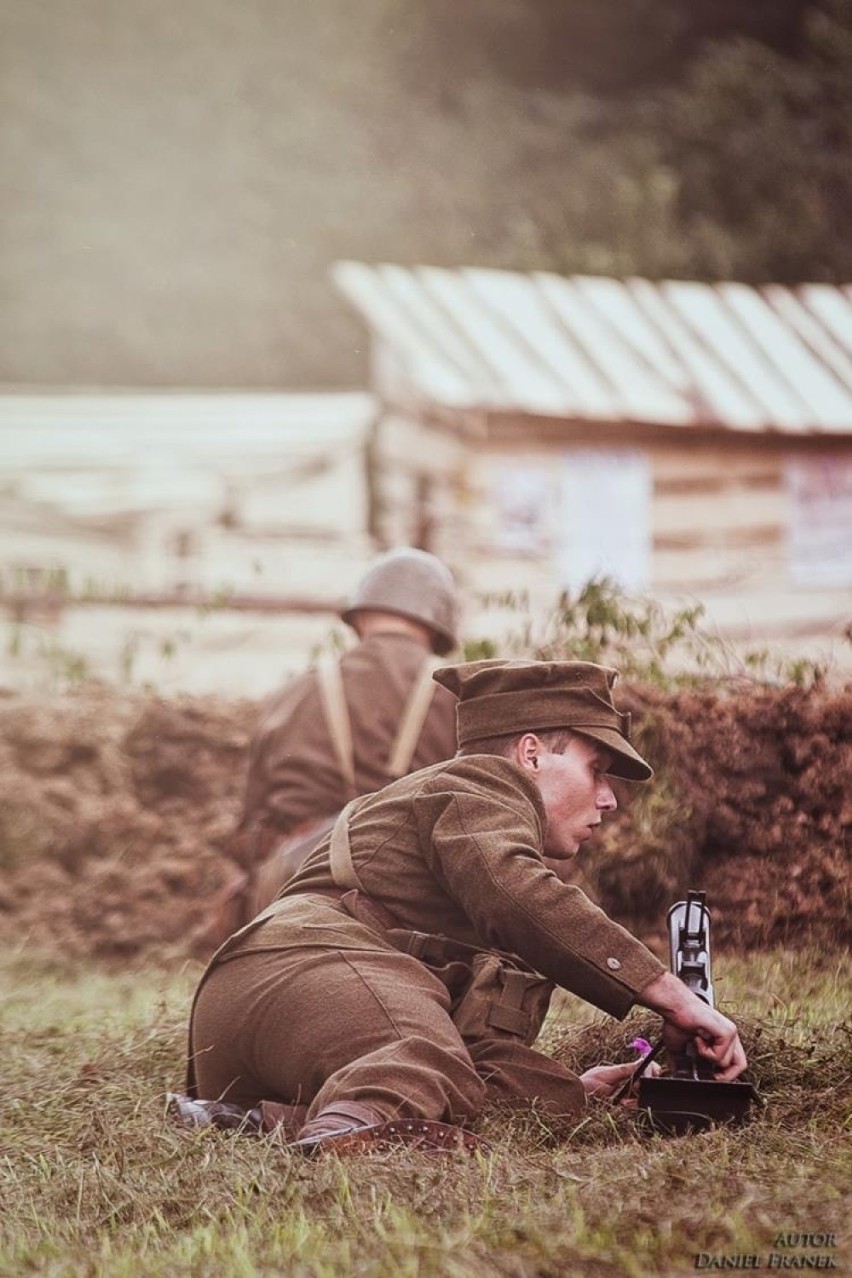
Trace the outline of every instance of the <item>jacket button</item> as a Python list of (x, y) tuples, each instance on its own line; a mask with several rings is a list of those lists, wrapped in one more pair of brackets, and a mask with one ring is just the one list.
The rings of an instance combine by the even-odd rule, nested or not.
[(620, 970), (621, 966), (621, 962), (615, 957), (609, 957), (606, 961), (607, 965), (609, 969), (615, 971)]

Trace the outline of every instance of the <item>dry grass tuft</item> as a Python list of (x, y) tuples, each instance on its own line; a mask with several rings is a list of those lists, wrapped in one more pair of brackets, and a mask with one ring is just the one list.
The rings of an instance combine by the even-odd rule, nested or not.
[[(187, 1133), (165, 1117), (164, 1093), (181, 1085), (186, 1013), (198, 967), (113, 972), (94, 966), (69, 970), (63, 962), (22, 951), (0, 960), (4, 988), (11, 991), (2, 1012), (4, 1050), (0, 1113), (4, 1207), (0, 1224), (0, 1273), (137, 1278), (141, 1275), (240, 1278), (256, 1274), (444, 1277), (688, 1274), (698, 1253), (765, 1252), (781, 1229), (844, 1231), (850, 1190), (848, 963), (799, 953), (793, 966), (783, 952), (717, 963), (729, 995), (749, 1006), (739, 1017), (765, 1107), (747, 1127), (676, 1139), (643, 1135), (629, 1113), (596, 1104), (580, 1121), (559, 1130), (532, 1106), (491, 1109), (482, 1122), (491, 1157), (437, 1156), (401, 1150), (370, 1157), (297, 1159), (274, 1138), (260, 1140), (207, 1130)], [(626, 1059), (635, 1032), (654, 1038), (655, 1018), (634, 1014), (623, 1024), (577, 1018), (567, 1002), (545, 1031), (545, 1047), (579, 1068), (605, 1059)], [(841, 1273), (846, 1253), (835, 1253)]]

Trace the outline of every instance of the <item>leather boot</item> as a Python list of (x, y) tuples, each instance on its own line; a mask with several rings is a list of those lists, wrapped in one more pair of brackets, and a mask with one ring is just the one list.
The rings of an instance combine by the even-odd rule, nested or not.
[(308, 1109), (307, 1105), (282, 1103), (263, 1099), (258, 1106), (261, 1117), (261, 1129), (264, 1134), (276, 1133), (287, 1141), (295, 1139), (299, 1134), (306, 1121)]
[(218, 1101), (201, 1100), (182, 1094), (167, 1093), (167, 1112), (183, 1126), (191, 1128), (214, 1126), (222, 1130), (237, 1131), (246, 1134), (258, 1134), (262, 1131), (260, 1109), (246, 1110), (234, 1104)]
[(311, 1153), (322, 1144), (353, 1133), (369, 1130), (386, 1122), (385, 1115), (363, 1103), (339, 1101), (324, 1109), (312, 1119), (305, 1123), (291, 1147), (306, 1153)]

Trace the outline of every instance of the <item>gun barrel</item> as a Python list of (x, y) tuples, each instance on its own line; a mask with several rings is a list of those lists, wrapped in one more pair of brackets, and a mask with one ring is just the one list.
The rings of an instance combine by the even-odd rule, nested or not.
[(667, 916), (671, 971), (711, 1007), (715, 1006), (711, 974), (710, 931), (710, 912), (706, 906), (706, 892), (689, 891), (686, 901), (678, 902), (671, 907)]
[[(693, 1043), (689, 1043), (684, 1051), (677, 1056), (670, 1075), (657, 1077), (642, 1076), (639, 1083), (638, 1106), (653, 1129), (677, 1134), (704, 1129), (716, 1122), (740, 1122), (745, 1120), (756, 1094), (752, 1085), (741, 1081), (717, 1082), (712, 1067), (699, 1058)], [(689, 891), (687, 899), (673, 905), (667, 915), (671, 971), (711, 1007), (715, 1006), (711, 975), (710, 918), (705, 892)]]

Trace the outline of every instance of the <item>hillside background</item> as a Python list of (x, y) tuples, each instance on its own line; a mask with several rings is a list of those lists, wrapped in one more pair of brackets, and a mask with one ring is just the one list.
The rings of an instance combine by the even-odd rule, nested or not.
[(340, 257), (678, 278), (848, 282), (852, 277), (852, 244), (845, 230), (852, 189), (852, 2), (844, 0), (426, 0), (184, 0), (178, 7), (166, 0), (10, 0), (0, 11), (0, 179), (4, 230), (0, 251), (0, 381), (12, 384), (316, 388), (366, 383), (365, 334), (329, 282), (328, 265)]

